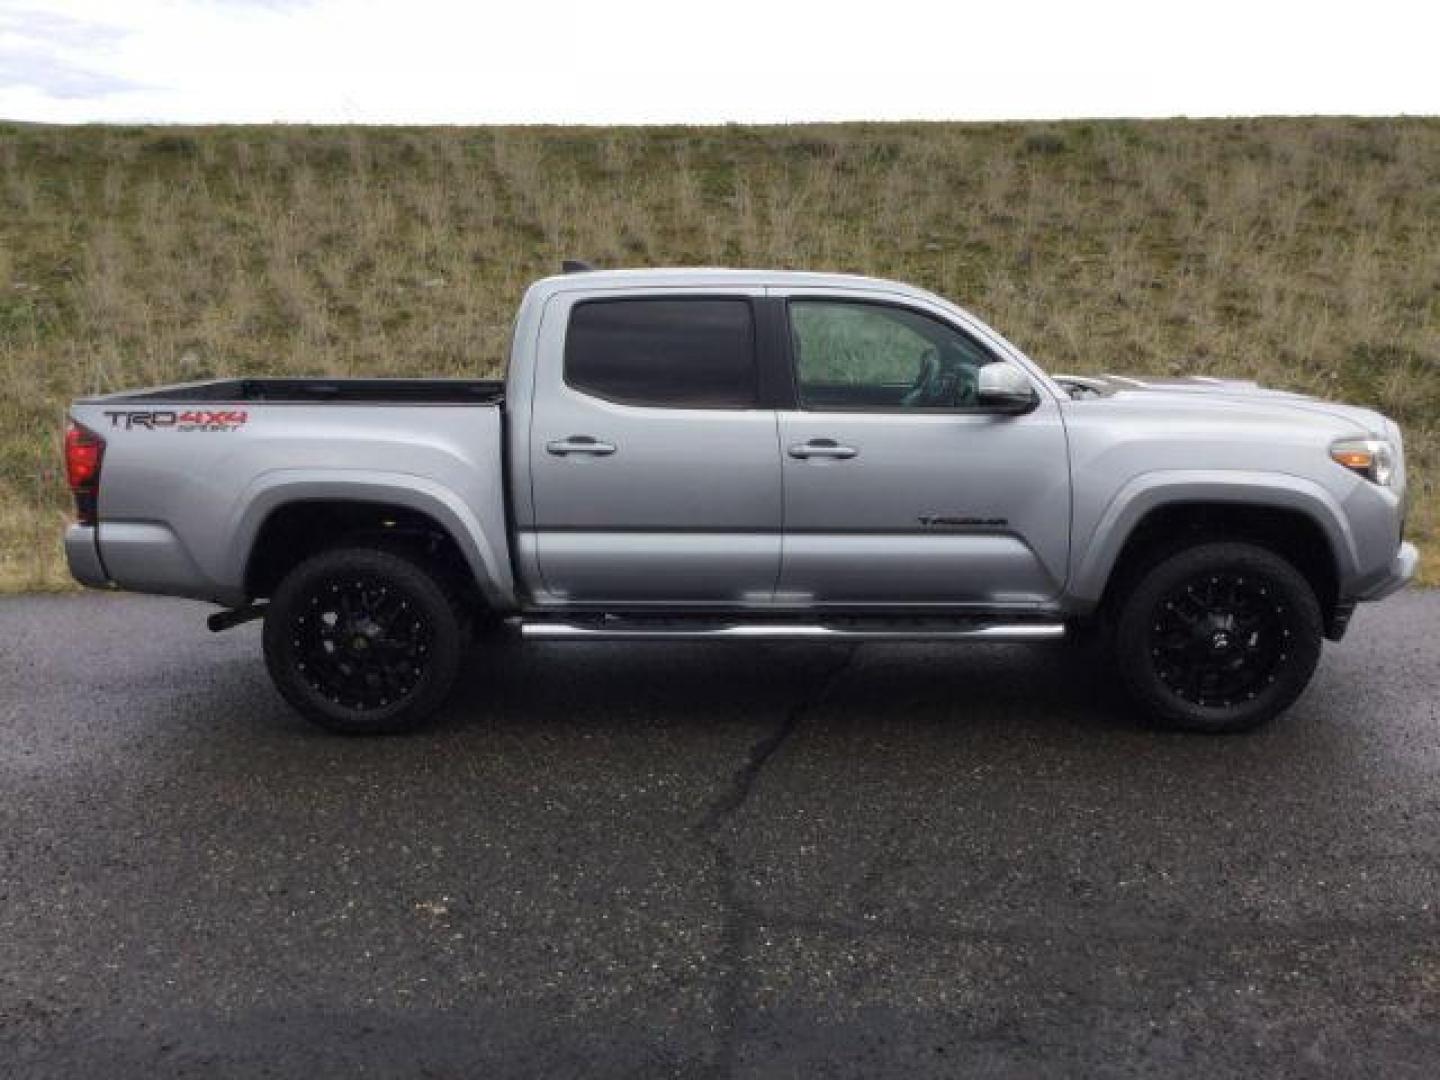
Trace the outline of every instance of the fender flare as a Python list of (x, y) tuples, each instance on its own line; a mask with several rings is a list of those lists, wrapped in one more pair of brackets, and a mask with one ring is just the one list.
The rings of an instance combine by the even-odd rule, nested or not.
[(1335, 497), (1319, 483), (1295, 475), (1261, 471), (1163, 470), (1140, 474), (1123, 485), (1110, 500), (1089, 538), (1075, 538), (1074, 552), (1084, 552), (1073, 562), (1071, 596), (1086, 607), (1099, 602), (1122, 550), (1144, 517), (1157, 509), (1191, 503), (1204, 503), (1262, 507), (1302, 513), (1317, 525), (1328, 540), (1341, 581), (1357, 572), (1360, 561), (1349, 521)]
[(428, 515), (452, 537), (467, 563), (484, 598), (497, 610), (505, 611), (514, 606), (514, 582), (506, 552), (505, 537), (491, 538), (463, 500), (444, 486), (422, 476), (400, 473), (342, 470), (284, 469), (263, 473), (250, 484), (239, 499), (227, 533), (231, 538), (225, 561), (227, 576), (243, 591), (245, 573), (259, 532), (271, 515), (284, 506), (300, 502), (368, 502), (394, 505)]

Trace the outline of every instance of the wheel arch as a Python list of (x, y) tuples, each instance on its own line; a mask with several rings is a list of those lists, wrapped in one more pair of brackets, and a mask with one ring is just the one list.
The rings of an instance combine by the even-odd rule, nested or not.
[(1343, 582), (1354, 573), (1357, 563), (1355, 543), (1342, 511), (1326, 490), (1301, 478), (1251, 474), (1214, 477), (1165, 478), (1151, 474), (1116, 497), (1095, 529), (1094, 538), (1075, 576), (1074, 597), (1088, 608), (1101, 608), (1122, 590), (1128, 575), (1159, 551), (1214, 539), (1246, 540), (1285, 556), (1306, 578), (1321, 604), (1328, 634), (1335, 636), (1344, 629)]
[(350, 537), (424, 539), (456, 562), (454, 567), (471, 580), (484, 602), (495, 610), (508, 610), (513, 604), (514, 590), (503, 537), (493, 543), (459, 498), (434, 483), (414, 476), (393, 477), (313, 476), (262, 479), (245, 500), (230, 533), (233, 539), (228, 561), (247, 598), (266, 596), (284, 570), (308, 555)]

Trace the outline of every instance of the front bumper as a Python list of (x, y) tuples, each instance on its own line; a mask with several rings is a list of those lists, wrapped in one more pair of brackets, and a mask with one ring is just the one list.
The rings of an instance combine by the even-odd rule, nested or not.
[(64, 546), (70, 573), (80, 584), (93, 588), (108, 588), (111, 583), (100, 559), (96, 527), (76, 524), (68, 527), (64, 537)]
[(1401, 589), (1413, 579), (1417, 570), (1419, 559), (1419, 551), (1413, 543), (1403, 542), (1399, 547), (1385, 575), (1356, 598), (1366, 601), (1380, 600)]

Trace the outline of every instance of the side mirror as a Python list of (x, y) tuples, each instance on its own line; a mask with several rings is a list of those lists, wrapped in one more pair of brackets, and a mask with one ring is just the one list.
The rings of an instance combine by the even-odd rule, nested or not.
[(1007, 362), (993, 362), (980, 367), (978, 373), (977, 400), (980, 408), (999, 413), (1015, 415), (1026, 413), (1034, 409), (1039, 403), (1039, 397), (1027, 375), (1015, 365)]

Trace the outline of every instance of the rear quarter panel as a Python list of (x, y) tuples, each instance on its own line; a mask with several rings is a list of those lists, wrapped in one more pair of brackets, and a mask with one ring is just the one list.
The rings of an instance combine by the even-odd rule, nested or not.
[[(230, 605), (244, 601), (244, 571), (255, 538), (269, 513), (291, 501), (355, 499), (393, 503), (430, 514), (453, 534), (491, 602), (511, 607), (514, 593), (507, 552), (502, 467), (502, 418), (496, 406), (206, 403), (116, 403), (100, 400), (77, 403), (71, 415), (107, 440), (99, 497), (98, 547), (108, 576), (122, 588), (187, 596)], [(136, 424), (128, 414), (153, 411), (243, 414), (243, 421), (227, 424)]]

